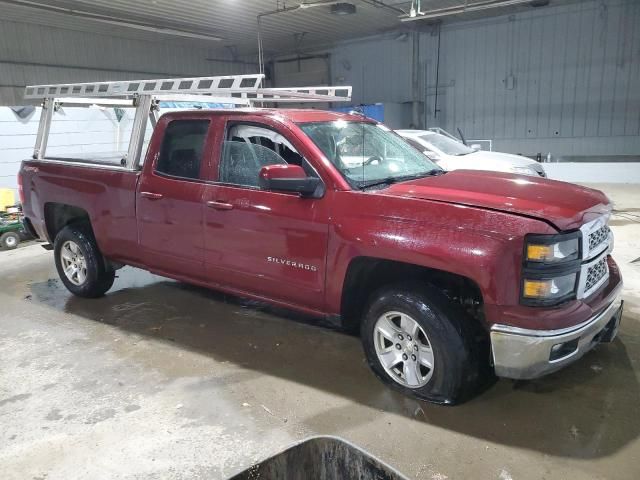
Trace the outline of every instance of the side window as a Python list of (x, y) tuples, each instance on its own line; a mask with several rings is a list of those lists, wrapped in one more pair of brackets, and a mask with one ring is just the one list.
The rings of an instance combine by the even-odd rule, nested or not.
[(233, 140), (235, 141), (225, 141), (223, 147), (220, 165), (219, 178), (220, 182), (243, 186), (258, 187), (259, 170), (264, 166), (278, 164), (286, 164), (287, 162), (273, 150), (261, 145)]
[(192, 179), (198, 179), (200, 174), (200, 167), (205, 141), (209, 126), (209, 120), (173, 120), (166, 128), (156, 167), (156, 172), (178, 177)]

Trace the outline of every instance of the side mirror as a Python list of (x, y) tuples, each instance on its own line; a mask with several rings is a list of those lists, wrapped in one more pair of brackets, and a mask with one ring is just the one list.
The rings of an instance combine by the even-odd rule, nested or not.
[(321, 189), (322, 183), (320, 179), (315, 177), (308, 177), (303, 168), (297, 165), (279, 165), (269, 165), (261, 168), (258, 181), (261, 189), (273, 191), (284, 192), (297, 193), (304, 197), (318, 197), (322, 193)]
[(471, 143), (470, 148), (475, 151), (480, 151), (482, 148), (483, 147), (479, 144), (472, 144)]

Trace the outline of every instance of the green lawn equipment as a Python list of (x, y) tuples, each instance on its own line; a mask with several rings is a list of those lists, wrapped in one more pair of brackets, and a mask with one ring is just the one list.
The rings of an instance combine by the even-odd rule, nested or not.
[(8, 213), (0, 213), (0, 249), (7, 250), (15, 249), (21, 241), (27, 240), (30, 236), (24, 230), (21, 219), (22, 215), (20, 209), (16, 207), (7, 208)]

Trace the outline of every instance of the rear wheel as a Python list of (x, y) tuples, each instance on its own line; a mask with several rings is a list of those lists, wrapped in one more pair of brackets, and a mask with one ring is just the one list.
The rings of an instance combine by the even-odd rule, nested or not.
[(95, 298), (103, 295), (112, 287), (115, 277), (115, 271), (105, 268), (105, 263), (90, 229), (82, 225), (69, 225), (62, 229), (56, 237), (54, 244), (55, 263), (60, 278), (68, 290), (77, 296), (89, 298)]
[(463, 402), (477, 391), (481, 383), (481, 372), (485, 371), (489, 358), (484, 358), (473, 319), (434, 288), (418, 284), (401, 284), (385, 288), (374, 295), (361, 326), (361, 337), (369, 365), (377, 376), (389, 386), (411, 396), (436, 403), (451, 404)]
[(9, 250), (17, 248), (17, 247), (20, 242), (20, 238), (18, 233), (12, 232), (8, 232), (0, 236), (0, 246), (4, 249)]

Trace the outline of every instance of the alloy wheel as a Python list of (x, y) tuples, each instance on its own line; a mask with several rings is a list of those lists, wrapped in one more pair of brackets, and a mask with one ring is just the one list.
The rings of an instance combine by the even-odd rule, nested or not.
[(66, 241), (62, 246), (60, 252), (60, 256), (64, 273), (69, 281), (78, 286), (84, 284), (87, 278), (87, 269), (85, 257), (77, 244), (72, 241)]
[(389, 311), (380, 316), (376, 322), (374, 330), (374, 345), (378, 359), (389, 376), (398, 383), (408, 388), (420, 388), (427, 384), (433, 375), (434, 367), (434, 357), (431, 344), (426, 334), (420, 325), (409, 315), (395, 311)]

